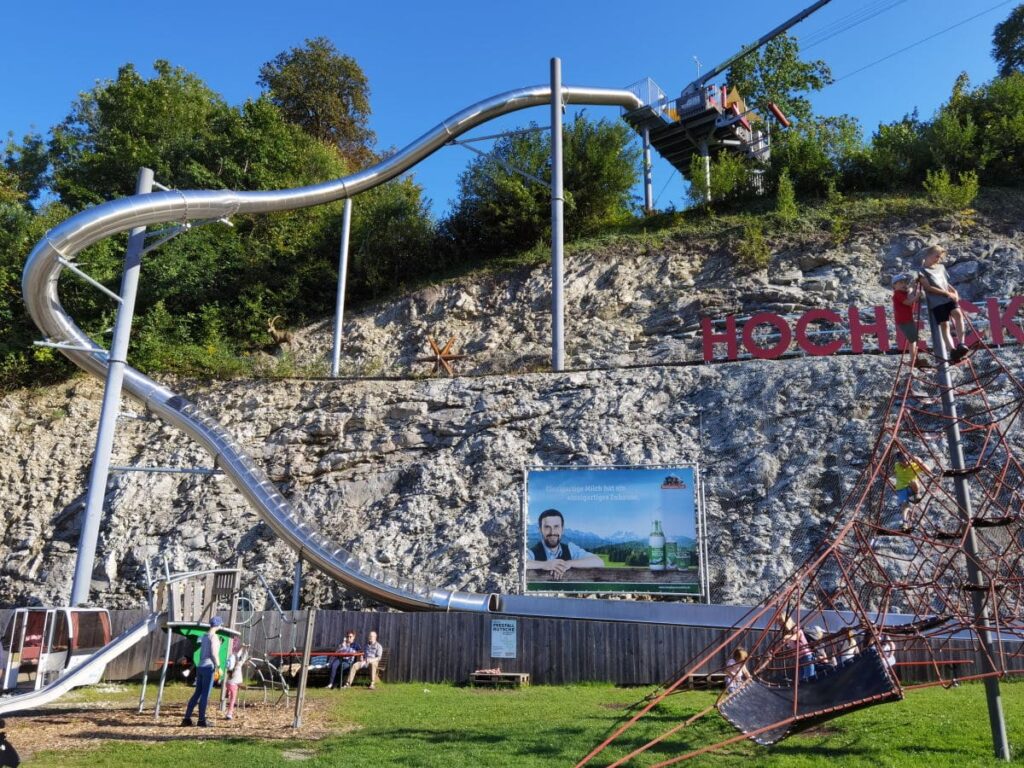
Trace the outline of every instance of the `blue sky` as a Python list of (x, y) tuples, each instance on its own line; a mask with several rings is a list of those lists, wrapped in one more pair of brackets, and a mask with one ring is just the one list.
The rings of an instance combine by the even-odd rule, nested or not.
[[(607, 536), (613, 533), (631, 530), (643, 539), (650, 533), (653, 519), (661, 519), (664, 533), (671, 539), (680, 536), (695, 538), (694, 507), (694, 474), (691, 468), (665, 469), (582, 469), (530, 470), (528, 481), (528, 534), (536, 539), (538, 515), (545, 509), (556, 508), (563, 513), (566, 528)], [(661, 484), (670, 473), (687, 485), (685, 489), (661, 490)]]
[[(723, 13), (719, 5), (657, 0), (634, 6), (607, 0), (521, 0), (517, 3), (445, 2), (338, 3), (313, 0), (147, 3), (107, 0), (96, 4), (58, 0), (47, 3), (13, 3), (4, 8), (4, 41), (0, 49), (0, 131), (46, 130), (65, 116), (78, 93), (116, 75), (118, 66), (131, 61), (147, 76), (154, 59), (164, 58), (201, 76), (209, 86), (235, 105), (258, 94), (257, 78), (260, 65), (311, 36), (325, 35), (363, 67), (371, 86), (372, 122), (381, 148), (404, 145), (447, 116), (480, 99), (515, 87), (547, 82), (550, 57), (561, 57), (565, 83), (622, 88), (649, 75), (673, 96), (695, 75), (694, 54), (709, 68), (809, 4), (810, 0), (779, 0), (769, 3), (740, 0)], [(946, 98), (958, 73), (965, 70), (976, 84), (996, 74), (990, 55), (992, 30), (1016, 5), (1010, 1), (926, 43), (840, 81), (811, 98), (821, 114), (849, 113), (859, 118), (867, 133), (917, 107), (925, 118)], [(836, 0), (792, 30), (805, 38), (855, 14), (890, 6), (885, 12), (808, 50), (806, 55), (826, 59), (837, 78), (995, 5), (999, 0)], [(426, 160), (414, 173), (440, 213), (455, 194), (457, 175), (474, 155), (453, 146)], [(683, 183), (666, 164), (656, 162), (654, 184), (660, 207), (682, 204)], [(549, 117), (540, 109), (507, 118), (500, 128)], [(616, 118), (616, 110), (589, 108), (588, 115)]]

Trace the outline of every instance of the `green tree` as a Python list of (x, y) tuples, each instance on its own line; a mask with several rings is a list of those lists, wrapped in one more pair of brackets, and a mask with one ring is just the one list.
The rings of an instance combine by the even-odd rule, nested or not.
[(994, 30), (992, 55), (999, 67), (999, 76), (1005, 77), (1014, 72), (1024, 71), (1024, 4), (1017, 6), (1004, 21), (998, 24)]
[(926, 127), (914, 112), (893, 123), (880, 124), (871, 141), (868, 157), (870, 183), (877, 188), (892, 189), (909, 186), (918, 182), (928, 166), (930, 159), (930, 151), (924, 134)]
[(225, 143), (239, 132), (239, 115), (196, 76), (161, 59), (153, 64), (156, 76), (147, 81), (130, 63), (120, 68), (116, 80), (102, 82), (79, 98), (68, 117), (52, 130), (49, 158), (52, 165), (52, 187), (63, 202), (75, 209), (132, 193), (139, 166), (151, 167), (162, 184), (184, 188), (229, 186), (230, 158), (225, 156)]
[(429, 205), (420, 188), (409, 176), (366, 191), (354, 200), (352, 225), (350, 275), (348, 284), (352, 297), (364, 299), (375, 299), (394, 292), (416, 278), (431, 274), (445, 265), (435, 246), (435, 232), (429, 213)]
[(830, 69), (823, 60), (801, 61), (797, 39), (788, 35), (782, 35), (771, 41), (760, 50), (734, 63), (730, 69), (727, 80), (729, 86), (737, 89), (749, 107), (764, 113), (769, 102), (777, 104), (784, 114), (799, 121), (809, 119), (812, 113), (810, 101), (800, 94), (809, 91), (817, 91), (834, 81)]
[(367, 128), (371, 112), (368, 80), (354, 58), (340, 54), (331, 41), (323, 36), (305, 40), (305, 45), (282, 53), (261, 67), (258, 83), (266, 89), (272, 102), (280, 108), (288, 121), (300, 126), (317, 139), (337, 146), (353, 167), (360, 167), (373, 160), (374, 133)]
[(779, 133), (773, 140), (772, 155), (774, 162), (770, 170), (773, 175), (780, 173), (782, 168), (787, 168), (797, 191), (805, 193), (825, 194), (829, 179), (842, 179), (862, 162), (865, 150), (859, 125), (853, 117), (844, 115), (832, 117), (814, 117), (800, 121), (787, 131)]
[[(473, 160), (459, 178), (459, 192), (451, 213), (441, 224), (441, 231), (456, 258), (502, 256), (528, 249), (548, 235), (550, 219), (550, 137), (537, 131), (507, 135), (498, 140), (490, 154)], [(622, 124), (605, 121), (592, 122), (580, 115), (565, 127), (563, 165), (564, 171), (566, 236), (570, 239), (590, 234), (603, 225), (630, 216), (630, 191), (638, 176), (639, 151), (628, 128)], [(526, 178), (519, 172), (525, 172), (534, 178)]]
[(36, 198), (48, 182), (48, 171), (49, 161), (47, 144), (43, 136), (37, 133), (25, 134), (20, 143), (14, 140), (13, 134), (9, 134), (0, 164), (0, 168), (11, 175), (27, 202)]
[(687, 175), (690, 185), (687, 194), (692, 204), (698, 206), (706, 204), (709, 192), (712, 204), (728, 203), (750, 194), (751, 190), (750, 178), (753, 168), (752, 163), (734, 152), (722, 151), (710, 161), (710, 191), (708, 187), (704, 158), (698, 154), (691, 156), (689, 171)]

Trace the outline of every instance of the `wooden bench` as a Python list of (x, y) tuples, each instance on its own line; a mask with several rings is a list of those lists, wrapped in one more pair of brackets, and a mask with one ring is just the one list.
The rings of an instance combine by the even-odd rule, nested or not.
[(474, 672), (470, 674), (470, 686), (481, 686), (498, 688), (501, 687), (512, 687), (517, 688), (529, 686), (530, 682), (530, 677), (529, 673), (516, 672)]
[(717, 672), (710, 673), (694, 674), (688, 677), (686, 687), (690, 690), (698, 690), (725, 687), (728, 677), (727, 673)]

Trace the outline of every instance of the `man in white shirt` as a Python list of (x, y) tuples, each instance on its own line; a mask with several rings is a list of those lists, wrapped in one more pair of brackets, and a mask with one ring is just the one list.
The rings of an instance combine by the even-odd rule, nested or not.
[(573, 568), (604, 568), (604, 561), (599, 557), (570, 542), (562, 542), (564, 527), (564, 516), (556, 509), (548, 509), (541, 513), (538, 522), (542, 540), (529, 550), (525, 566), (527, 570), (549, 571), (553, 579), (562, 580), (567, 571)]
[(363, 649), (363, 658), (352, 665), (349, 671), (345, 687), (350, 687), (358, 670), (366, 667), (370, 667), (370, 690), (375, 689), (378, 677), (378, 667), (383, 655), (383, 647), (377, 640), (377, 635), (376, 631), (370, 631), (367, 637), (368, 642)]

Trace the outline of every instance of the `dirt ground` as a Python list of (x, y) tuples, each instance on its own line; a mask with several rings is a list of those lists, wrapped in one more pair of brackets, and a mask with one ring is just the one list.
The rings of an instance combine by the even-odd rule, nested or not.
[(237, 737), (265, 740), (293, 739), (316, 740), (344, 729), (335, 724), (329, 724), (328, 699), (307, 698), (303, 709), (301, 730), (293, 730), (295, 698), (275, 704), (273, 698), (264, 704), (262, 693), (250, 694), (244, 702), (241, 694), (234, 720), (226, 720), (219, 707), (220, 690), (213, 691), (208, 716), (214, 728), (180, 727), (185, 703), (192, 690), (181, 686), (170, 687), (165, 694), (159, 719), (154, 718), (155, 689), (150, 689), (144, 713), (138, 713), (138, 688), (110, 685), (90, 689), (88, 694), (73, 692), (49, 707), (5, 717), (7, 738), (24, 760), (43, 750), (91, 749), (109, 741), (130, 741), (138, 743), (155, 743), (181, 739), (204, 740)]

